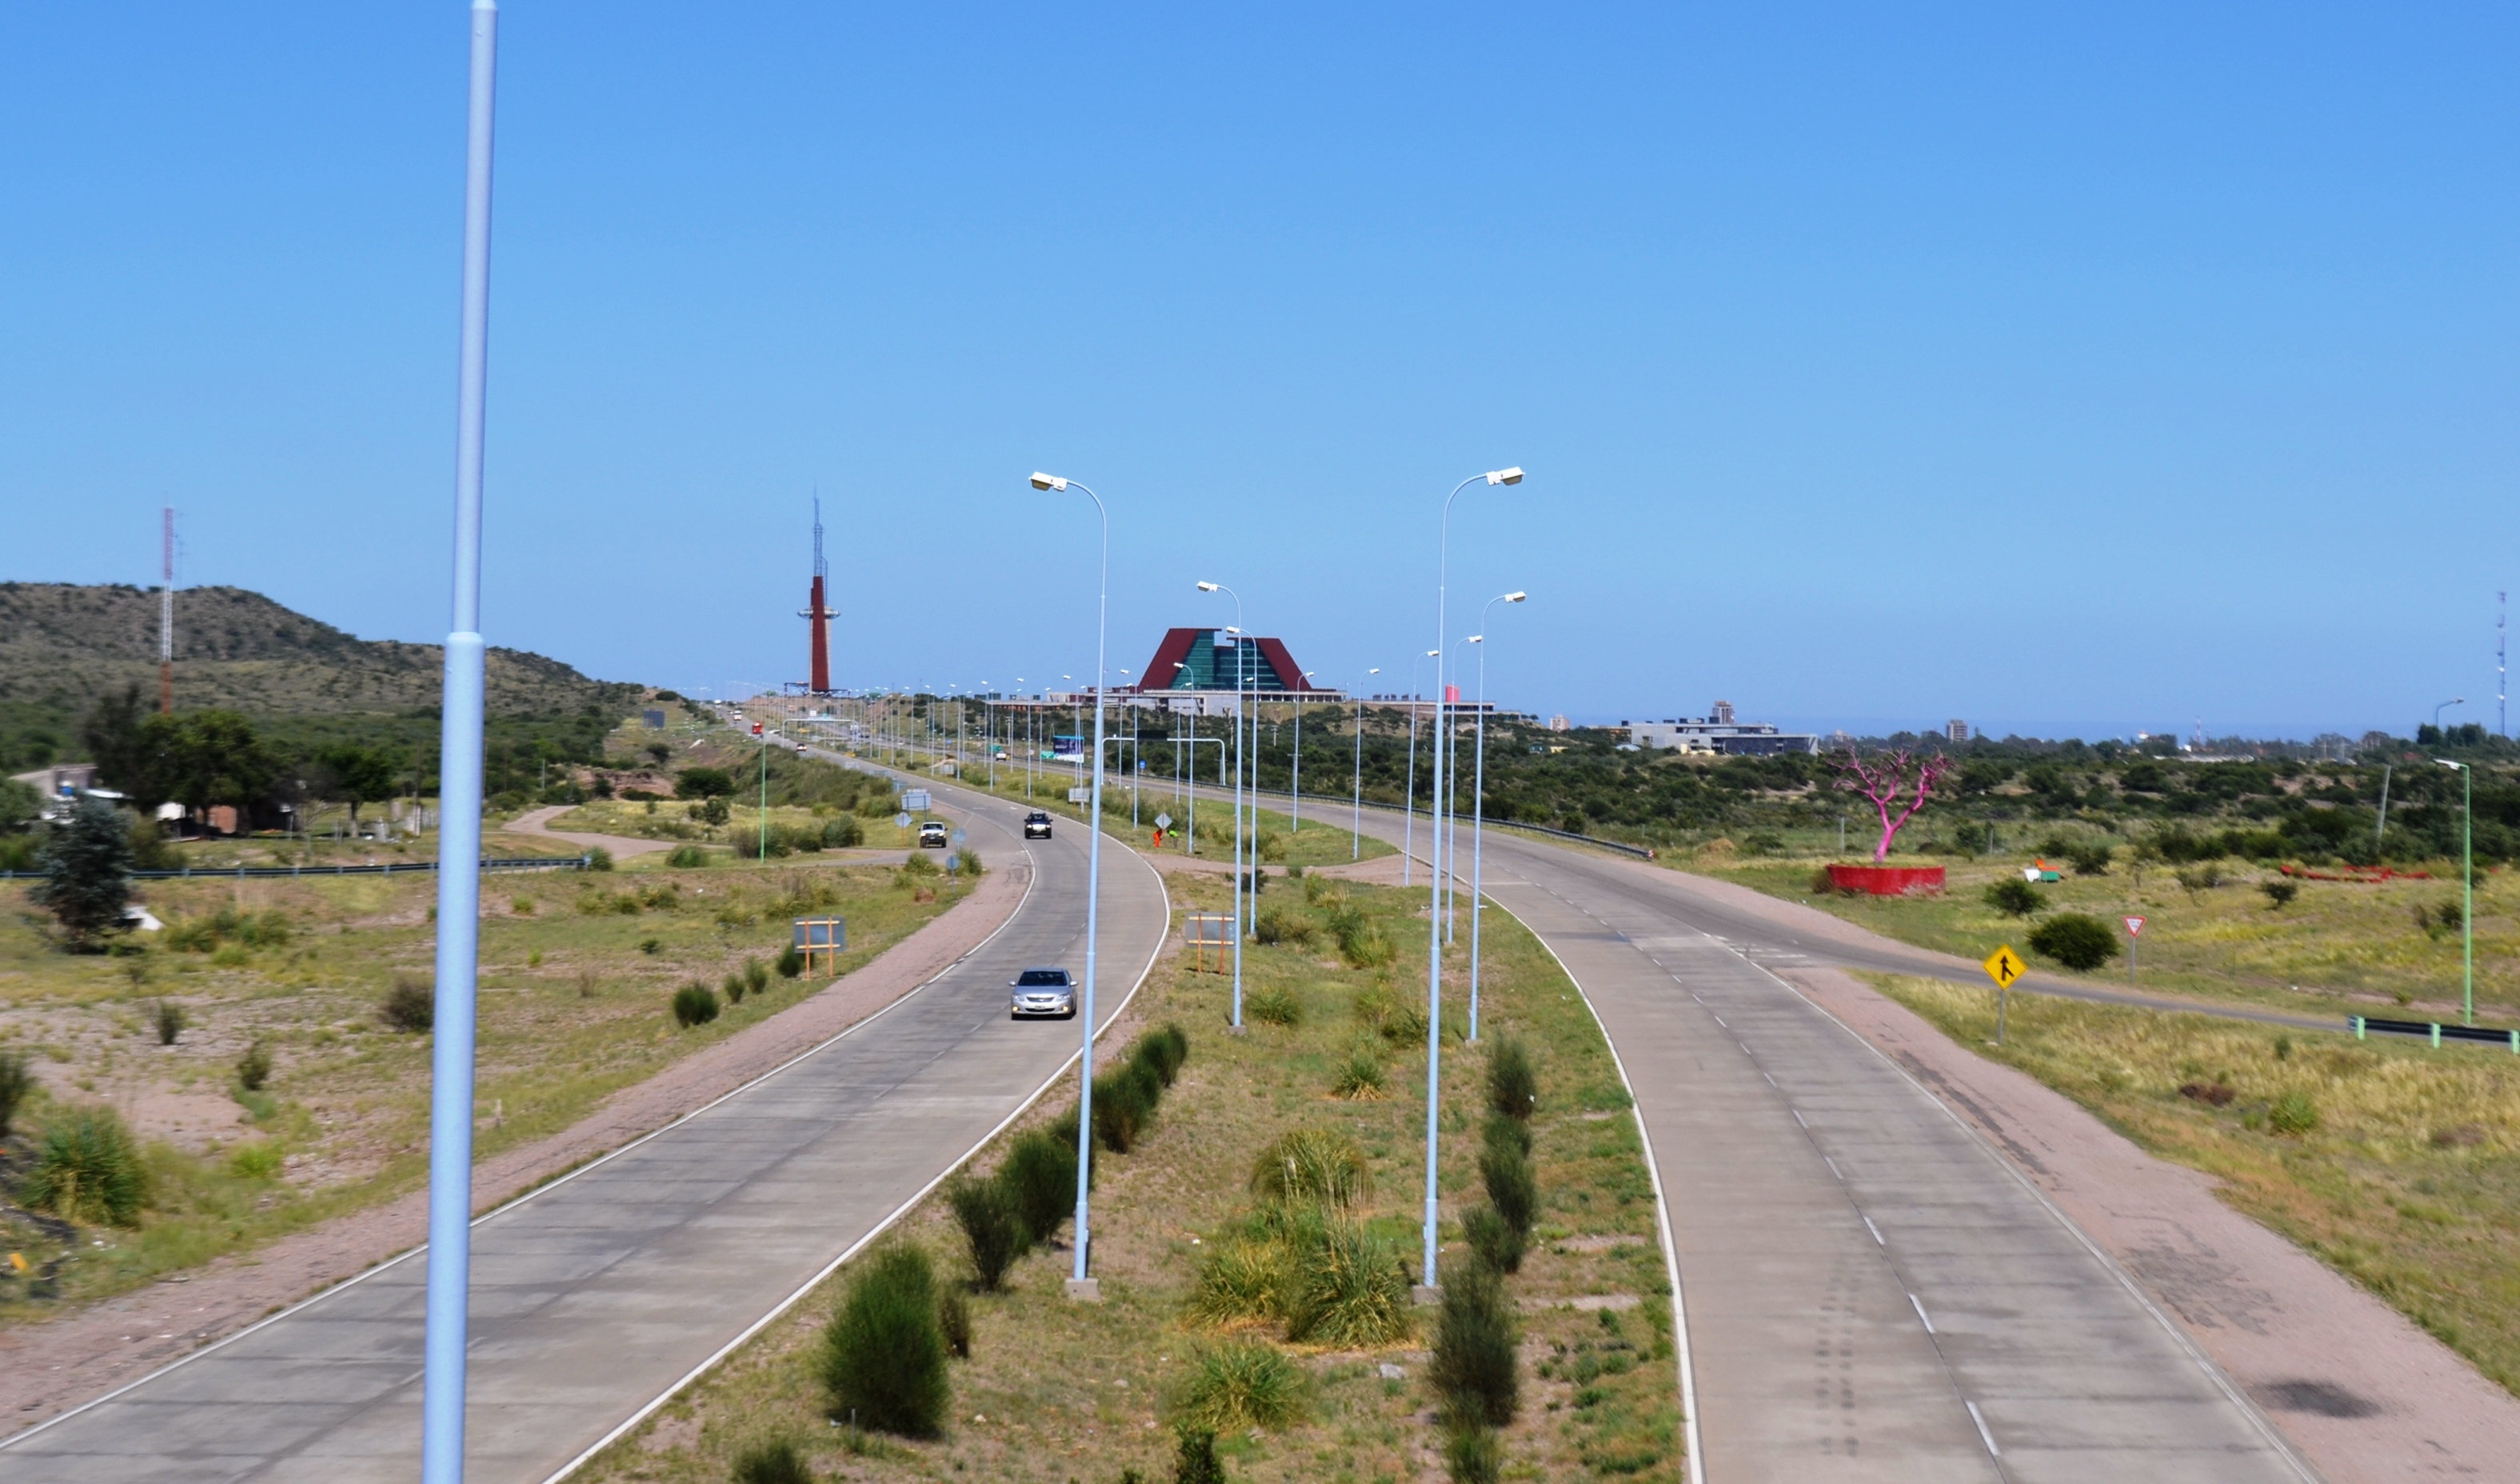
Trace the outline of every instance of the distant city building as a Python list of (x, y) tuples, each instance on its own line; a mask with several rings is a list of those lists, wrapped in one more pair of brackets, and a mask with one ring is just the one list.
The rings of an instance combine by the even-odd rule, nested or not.
[(1971, 735), (1969, 724), (1965, 720), (1955, 719), (1948, 721), (1946, 727), (1946, 736), (1948, 741), (1955, 744), (1967, 742)]
[(1736, 722), (1732, 704), (1718, 700), (1707, 718), (1641, 721), (1623, 720), (1619, 727), (1627, 744), (1643, 749), (1675, 749), (1683, 752), (1735, 756), (1771, 756), (1791, 753), (1815, 754), (1819, 749), (1819, 739), (1815, 734), (1785, 733), (1773, 724)]
[(1572, 723), (1566, 716), (1561, 714), (1551, 717), (1548, 722), (1548, 729), (1552, 732), (1565, 732), (1573, 730)]
[[(1280, 638), (1227, 634), (1222, 628), (1175, 627), (1168, 630), (1137, 683), (1110, 687), (1105, 694), (1118, 703), (1192, 715), (1232, 715), (1244, 694), (1257, 701), (1342, 702), (1343, 691), (1312, 685)], [(1051, 706), (1091, 704), (1092, 690), (1045, 691), (1043, 701)]]

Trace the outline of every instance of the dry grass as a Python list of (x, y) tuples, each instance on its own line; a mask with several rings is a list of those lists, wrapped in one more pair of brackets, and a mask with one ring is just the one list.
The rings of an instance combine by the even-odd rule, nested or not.
[[(882, 1481), (945, 1476), (1106, 1484), (1127, 1468), (1169, 1479), (1177, 1415), (1221, 1410), (1251, 1417), (1218, 1443), (1235, 1480), (1355, 1481), (1440, 1477), (1443, 1436), (1430, 1421), (1422, 1335), (1360, 1350), (1286, 1341), (1282, 1323), (1193, 1318), (1193, 1301), (1216, 1246), (1254, 1219), (1248, 1176), (1280, 1137), (1299, 1128), (1321, 1134), (1354, 1204), (1338, 1224), (1416, 1269), (1423, 1108), (1401, 1076), (1388, 1101), (1347, 1101), (1331, 1094), (1359, 1031), (1349, 1006), (1361, 992), (1406, 995), (1380, 971), (1289, 946), (1245, 949), (1246, 989), (1285, 992), (1306, 1006), (1299, 1025), (1224, 1034), (1225, 980), (1165, 962), (1144, 991), (1131, 1021), (1188, 1027), (1192, 1053), (1146, 1137), (1127, 1156), (1104, 1156), (1096, 1196), (1096, 1266), (1105, 1302), (1080, 1306), (1060, 1297), (1070, 1252), (1054, 1244), (1017, 1263), (1003, 1294), (972, 1295), (973, 1356), (956, 1364), (954, 1418), (945, 1439), (861, 1454), (826, 1422), (809, 1368), (811, 1347), (839, 1288), (817, 1294), (588, 1468), (586, 1480), (722, 1481), (744, 1442), (770, 1433), (804, 1437), (818, 1476)], [(1532, 1047), (1542, 1080), (1535, 1150), (1545, 1201), (1534, 1250), (1510, 1289), (1526, 1305), (1524, 1368), (1619, 1343), (1622, 1370), (1526, 1376), (1522, 1417), (1504, 1434), (1509, 1477), (1679, 1477), (1678, 1412), (1665, 1281), (1647, 1176), (1607, 1049), (1569, 983), (1520, 927), (1502, 917), (1489, 925), (1482, 1010)], [(1478, 1200), (1475, 1159), (1485, 1053), (1448, 1039), (1442, 1183), (1448, 1215)], [(1413, 894), (1360, 887), (1350, 899), (1404, 942), (1423, 932)], [(1563, 1301), (1611, 1292), (1640, 1296), (1620, 1341)], [(957, 1251), (950, 1214), (933, 1198), (906, 1218), (906, 1234), (941, 1255)], [(1175, 906), (1214, 910), (1226, 883), (1176, 877)], [(1045, 1100), (1027, 1126), (1072, 1108), (1071, 1092)], [(1269, 1406), (1252, 1407), (1246, 1380), (1264, 1373)], [(1351, 1170), (1335, 1139), (1362, 1153), (1362, 1171)], [(1291, 1388), (1269, 1357), (1282, 1358), (1301, 1381)], [(1447, 1262), (1463, 1252), (1448, 1218)]]
[[(1873, 982), (1972, 1049), (2021, 1068), (2082, 1103), (2153, 1153), (2221, 1178), (2222, 1197), (2364, 1285), (2507, 1387), (2520, 1392), (2520, 1058), (2500, 1049), (2355, 1039), (2024, 996), (2011, 997), (2005, 1047), (1995, 1048), (1992, 994), (1933, 981), (1882, 975)], [(2316, 1127), (2287, 1135), (2286, 1108), (2315, 1110)]]

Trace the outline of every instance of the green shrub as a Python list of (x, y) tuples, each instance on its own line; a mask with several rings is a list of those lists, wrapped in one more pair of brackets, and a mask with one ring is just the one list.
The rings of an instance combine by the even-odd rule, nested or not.
[(0, 1137), (10, 1134), (13, 1119), (34, 1088), (34, 1080), (23, 1055), (16, 1052), (0, 1052)]
[(432, 1028), (434, 1013), (434, 990), (429, 980), (416, 974), (398, 973), (380, 1006), (380, 1016), (388, 1027), (396, 1031), (412, 1033), (427, 1033)]
[(1389, 964), (1397, 954), (1394, 945), (1378, 924), (1361, 909), (1351, 905), (1333, 909), (1328, 924), (1335, 938), (1342, 957), (1353, 968), (1372, 968)]
[(1428, 1032), (1428, 1020), (1423, 1009), (1414, 1004), (1402, 1004), (1383, 1017), (1379, 1026), (1381, 1036), (1396, 1046), (1409, 1047), (1424, 1046)]
[(161, 997), (153, 1002), (152, 1019), (159, 1045), (175, 1045), (187, 1022), (187, 1016), (182, 1006), (174, 1000)]
[(248, 1047), (237, 1064), (238, 1085), (247, 1091), (261, 1091), (266, 1085), (274, 1067), (268, 1046), (264, 1041), (257, 1039)]
[(1385, 1095), (1384, 1072), (1377, 1049), (1370, 1041), (1360, 1043), (1352, 1048), (1340, 1066), (1332, 1086), (1333, 1095), (1352, 1101), (1377, 1100)]
[(975, 879), (983, 873), (983, 864), (976, 850), (968, 846), (957, 848), (952, 858), (960, 874), (967, 879)]
[(609, 850), (600, 846), (591, 848), (586, 852), (587, 869), (598, 872), (611, 872), (614, 868), (614, 859)]
[(1517, 1272), (1526, 1247), (1526, 1237), (1492, 1207), (1483, 1205), (1471, 1209), (1462, 1219), (1464, 1235), (1474, 1255), (1481, 1264), (1497, 1272), (1509, 1275)]
[(1499, 1275), (1482, 1265), (1474, 1264), (1449, 1275), (1444, 1287), (1428, 1374), (1447, 1418), (1457, 1426), (1475, 1423), (1501, 1427), (1511, 1422), (1518, 1404), (1517, 1325)]
[(2113, 856), (2113, 848), (2103, 843), (2077, 847), (2066, 854), (2076, 874), (2082, 876), (2098, 876), (2107, 874)]
[(854, 814), (844, 814), (825, 821), (821, 828), (821, 844), (826, 848), (833, 849), (850, 848), (862, 845), (864, 840), (863, 826)]
[(690, 1029), (713, 1021), (721, 1013), (717, 996), (704, 985), (694, 982), (676, 991), (671, 1000), (671, 1014), (681, 1028)]
[(28, 891), (26, 902), (53, 911), (72, 951), (101, 951), (106, 937), (129, 929), (123, 911), (130, 899), (129, 872), (136, 867), (127, 820), (110, 802), (90, 795), (75, 805), (68, 821), (51, 829), (39, 851), (37, 864), (46, 876)]
[(1072, 1135), (1064, 1141), (1051, 1131), (1035, 1129), (1015, 1137), (997, 1179), (1005, 1186), (1029, 1240), (1047, 1241), (1075, 1207), (1078, 1152)]
[(859, 1425), (909, 1437), (934, 1437), (940, 1432), (951, 1394), (946, 1368), (947, 1344), (939, 1320), (936, 1286), (927, 1254), (915, 1244), (899, 1242), (877, 1251), (855, 1276), (825, 1332), (817, 1360), (820, 1378), (830, 1395), (830, 1415), (842, 1420), (854, 1415)]
[(1263, 1200), (1309, 1203), (1341, 1209), (1351, 1208), (1370, 1194), (1372, 1185), (1369, 1162), (1363, 1150), (1346, 1135), (1325, 1130), (1297, 1129), (1281, 1136), (1256, 1156), (1247, 1184), (1252, 1193)]
[(22, 1185), (21, 1198), (31, 1209), (50, 1211), (67, 1220), (91, 1225), (135, 1226), (147, 1193), (146, 1172), (138, 1147), (118, 1115), (109, 1107), (96, 1105), (77, 1108), (48, 1124), (39, 1140), (30, 1172)]
[(749, 991), (755, 994), (763, 993), (768, 988), (770, 972), (759, 959), (747, 959), (742, 970), (743, 981)]
[(1537, 1109), (1537, 1078), (1528, 1050), (1518, 1040), (1504, 1038), (1494, 1042), (1487, 1070), (1487, 1092), (1489, 1105), (1495, 1112), (1518, 1120), (1528, 1120)]
[(909, 885), (924, 878), (931, 878), (941, 874), (941, 870), (934, 860), (922, 854), (914, 854), (906, 858), (896, 869), (896, 885)]
[(791, 943), (782, 951), (775, 963), (775, 970), (784, 979), (796, 980), (802, 974), (805, 964), (804, 953)]
[(231, 1172), (240, 1178), (255, 1181), (270, 1180), (280, 1175), (285, 1163), (283, 1152), (278, 1144), (267, 1138), (243, 1143), (233, 1151), (228, 1162)]
[(1304, 1225), (1308, 1240), (1297, 1250), (1288, 1301), (1287, 1337), (1293, 1341), (1348, 1349), (1393, 1344), (1407, 1335), (1412, 1325), (1409, 1277), (1393, 1242), (1344, 1219)]
[(964, 1236), (979, 1287), (990, 1292), (1001, 1287), (1005, 1274), (1032, 1243), (1017, 1199), (1005, 1183), (967, 1177), (957, 1181), (947, 1189), (947, 1202)]
[(2293, 1090), (2282, 1094), (2268, 1112), (2267, 1123), (2271, 1132), (2287, 1136), (2298, 1136), (2314, 1131), (2319, 1126), (2320, 1117), (2313, 1099), (2305, 1091)]
[(1168, 1088), (1176, 1081), (1181, 1067), (1186, 1064), (1189, 1052), (1188, 1036), (1176, 1022), (1167, 1024), (1142, 1037), (1133, 1049), (1132, 1059), (1145, 1061), (1154, 1070), (1162, 1086)]
[(1316, 930), (1310, 919), (1300, 910), (1282, 907), (1272, 907), (1258, 913), (1253, 924), (1254, 937), (1259, 944), (1273, 946), (1300, 946), (1310, 944)]
[(813, 1473), (803, 1455), (792, 1441), (780, 1437), (753, 1443), (740, 1450), (735, 1459), (731, 1476), (734, 1484), (813, 1484)]
[(1447, 1476), (1452, 1484), (1495, 1484), (1501, 1479), (1504, 1457), (1502, 1442), (1493, 1430), (1474, 1424), (1453, 1426), (1448, 1430), (1445, 1451)]
[(2262, 883), (2259, 890), (2269, 899), (2272, 910), (2279, 910), (2296, 899), (2299, 893), (2298, 884), (2288, 880), (2274, 880)]
[(1094, 1128), (1097, 1139), (1111, 1152), (1125, 1154), (1133, 1147), (1152, 1120), (1155, 1109), (1155, 1093), (1148, 1086), (1161, 1087), (1145, 1068), (1133, 1066), (1095, 1079), (1092, 1097)]
[(2088, 971), (2104, 965), (2120, 952), (2116, 932), (2109, 924), (2094, 916), (2081, 913), (2061, 913), (2041, 924), (2026, 937), (2030, 949), (2075, 971)]
[(738, 973), (730, 973), (723, 979), (720, 990), (731, 1004), (741, 1004), (747, 992), (747, 987), (742, 976)]
[(959, 1359), (969, 1360), (972, 1341), (971, 1320), (968, 1305), (960, 1289), (948, 1286), (940, 1290), (938, 1305), (939, 1331), (952, 1355)]
[(1200, 1354), (1175, 1404), (1174, 1414), (1179, 1423), (1207, 1431), (1242, 1432), (1256, 1427), (1279, 1428), (1300, 1419), (1303, 1412), (1304, 1376), (1282, 1352), (1266, 1343), (1244, 1342), (1226, 1345)]
[(1192, 1318), (1204, 1322), (1225, 1325), (1253, 1321), (1281, 1320), (1289, 1311), (1292, 1286), (1292, 1248), (1282, 1234), (1243, 1231), (1212, 1243), (1204, 1257), (1187, 1309)]
[(1477, 1164), (1490, 1204), (1518, 1235), (1527, 1238), (1538, 1214), (1539, 1192), (1526, 1142), (1498, 1136), (1500, 1124), (1519, 1130), (1508, 1119), (1493, 1118)]
[(1290, 992), (1281, 989), (1274, 989), (1250, 994), (1245, 997), (1244, 1008), (1250, 1019), (1286, 1028), (1299, 1027), (1303, 1018), (1302, 1002)]
[(1175, 1484), (1227, 1484), (1227, 1477), (1215, 1450), (1215, 1434), (1210, 1430), (1187, 1428), (1179, 1432), (1175, 1478)]
[(707, 863), (707, 853), (698, 846), (692, 844), (683, 844), (674, 848), (666, 857), (666, 865), (676, 869), (691, 869), (704, 867)]
[(1983, 896), (1987, 904), (2005, 914), (2018, 917), (2027, 916), (2041, 909), (2045, 904), (2041, 895), (2031, 883), (2018, 876), (2009, 876), (1987, 888)]

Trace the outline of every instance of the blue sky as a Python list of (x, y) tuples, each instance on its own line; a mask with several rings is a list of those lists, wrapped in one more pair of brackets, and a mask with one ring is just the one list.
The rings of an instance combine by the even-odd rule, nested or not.
[[(1508, 462), (1532, 471), (1519, 489), (1465, 491), (1453, 521), (1454, 641), (1493, 592), (1534, 593), (1493, 626), (1491, 690), (1508, 703), (1594, 719), (1694, 713), (1721, 695), (1750, 716), (1828, 725), (1966, 718), (2001, 731), (2407, 729), (2452, 694), (2493, 723), (2495, 590), (2513, 580), (2516, 15), (2490, 7), (709, 7), (518, 2), (503, 11), (484, 627), (600, 674), (693, 688), (801, 677), (808, 498), (819, 485), (832, 533), (841, 682), (1012, 685), (1092, 666), (1091, 507), (1027, 491), (1035, 467), (1092, 482), (1112, 506), (1111, 667), (1140, 666), (1165, 625), (1231, 620), (1193, 581), (1222, 580), (1328, 684), (1433, 648), (1435, 507), (1455, 479)], [(445, 627), (466, 9), (440, 4), (20, 8), (1, 66), (0, 579), (153, 581), (158, 505), (185, 512), (185, 581), (245, 584), (367, 636), (431, 638)]]

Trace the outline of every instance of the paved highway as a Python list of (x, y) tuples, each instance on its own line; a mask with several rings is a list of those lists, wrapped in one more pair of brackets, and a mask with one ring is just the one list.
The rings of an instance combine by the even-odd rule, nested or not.
[[(1008, 1021), (1005, 985), (1025, 964), (1082, 965), (1087, 867), (1081, 827), (1047, 842), (1022, 842), (1016, 806), (931, 783), (943, 808), (958, 812), (985, 859), (1032, 859), (1033, 885), (1006, 927), (942, 975), (826, 1046), (615, 1155), (478, 1221), (473, 1230), (468, 1477), (485, 1484), (532, 1484), (550, 1477), (636, 1416), (884, 1225), (1060, 1072), (1077, 1050), (1074, 1023)], [(425, 1264), (405, 1257), (89, 1407), (0, 1444), (0, 1475), (14, 1484), (123, 1484), (127, 1481), (405, 1481), (417, 1475)], [(1152, 961), (1170, 918), (1157, 875), (1124, 849), (1104, 852), (1100, 1017), (1107, 1025)]]

